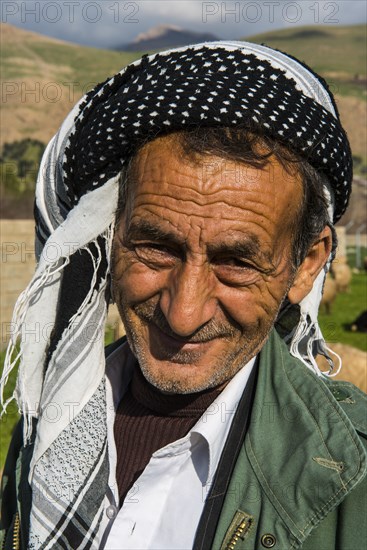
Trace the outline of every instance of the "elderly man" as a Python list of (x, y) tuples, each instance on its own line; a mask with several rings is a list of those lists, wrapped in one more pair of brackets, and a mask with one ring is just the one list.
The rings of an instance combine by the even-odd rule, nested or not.
[[(333, 366), (316, 320), (324, 278), (336, 247), (333, 225), (347, 208), (351, 179), (351, 152), (334, 101), (323, 80), (292, 58), (268, 47), (219, 41), (146, 56), (88, 94), (68, 117), (45, 153), (38, 180), (36, 211), (38, 267), (35, 276), (17, 303), (15, 317), (19, 334), (35, 320), (53, 329), (47, 341), (23, 340), (17, 397), (24, 419), (15, 433), (5, 470), (3, 526), (6, 530), (6, 547), (38, 548), (173, 549), (258, 549), (353, 550), (364, 545), (363, 479), (366, 474), (364, 396), (350, 384), (336, 383), (318, 369), (314, 355), (323, 353)], [(127, 336), (103, 351), (103, 329), (110, 298), (117, 303)]]

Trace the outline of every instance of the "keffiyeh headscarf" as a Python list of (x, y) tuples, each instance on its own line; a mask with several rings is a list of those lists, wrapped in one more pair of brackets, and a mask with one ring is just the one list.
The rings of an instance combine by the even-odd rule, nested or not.
[[(243, 42), (214, 42), (176, 49), (144, 57), (94, 89), (76, 105), (46, 149), (38, 177), (36, 196), (36, 249), (38, 266), (32, 281), (17, 301), (13, 320), (15, 328), (6, 363), (2, 385), (16, 360), (21, 361), (15, 397), (24, 416), (25, 441), (29, 441), (36, 418), (37, 422), (34, 450), (29, 479), (33, 494), (29, 548), (98, 548), (98, 532), (108, 475), (105, 386), (104, 329), (107, 311), (111, 246), (118, 193), (119, 172), (137, 144), (163, 133), (198, 126), (236, 126), (256, 128), (306, 158), (315, 169), (325, 174), (330, 184), (332, 221), (337, 221), (347, 206), (352, 177), (351, 152), (332, 96), (323, 80), (295, 59), (266, 47)], [(323, 340), (317, 324), (317, 310), (325, 273), (321, 273), (311, 294), (300, 307), (300, 319), (290, 338), (290, 351), (317, 371), (313, 356), (315, 341), (320, 346)], [(18, 357), (14, 357), (15, 342), (25, 331)], [(30, 329), (37, 324), (40, 338), (30, 338)]]

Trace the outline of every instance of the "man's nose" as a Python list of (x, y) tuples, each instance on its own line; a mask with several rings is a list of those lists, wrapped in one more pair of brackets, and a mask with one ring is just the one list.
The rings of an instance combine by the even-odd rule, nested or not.
[(168, 282), (161, 294), (160, 305), (162, 311), (171, 328), (176, 334), (184, 337), (190, 335), (213, 318), (215, 314), (217, 306), (217, 301), (214, 295), (214, 290), (215, 284), (213, 275), (205, 264), (197, 266), (186, 263), (181, 264), (180, 268), (170, 273)]

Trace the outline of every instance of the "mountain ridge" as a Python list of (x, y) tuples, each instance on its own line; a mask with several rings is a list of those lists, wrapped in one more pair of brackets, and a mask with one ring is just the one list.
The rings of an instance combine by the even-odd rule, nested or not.
[(217, 40), (219, 39), (213, 33), (206, 33), (191, 31), (180, 27), (176, 25), (162, 24), (151, 28), (144, 32), (140, 33), (130, 42), (113, 48), (114, 50), (121, 51), (155, 51), (165, 48), (165, 49), (203, 42)]

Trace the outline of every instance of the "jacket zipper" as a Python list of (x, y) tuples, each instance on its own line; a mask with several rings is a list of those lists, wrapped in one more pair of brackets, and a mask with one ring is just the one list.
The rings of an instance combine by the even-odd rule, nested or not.
[(19, 514), (20, 513), (16, 512), (14, 523), (13, 534), (13, 542), (12, 549), (15, 550), (19, 550), (20, 548), (20, 525)]
[(250, 525), (248, 519), (245, 519), (238, 525), (231, 538), (225, 548), (225, 550), (234, 550), (235, 547), (237, 543), (240, 538), (243, 540), (244, 536), (249, 529)]

